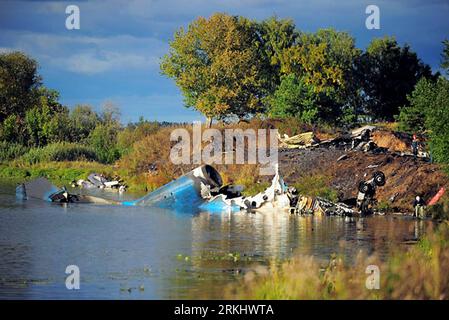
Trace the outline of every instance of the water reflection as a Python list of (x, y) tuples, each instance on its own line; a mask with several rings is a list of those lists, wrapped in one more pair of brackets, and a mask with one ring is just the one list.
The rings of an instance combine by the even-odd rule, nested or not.
[(392, 246), (399, 246), (408, 241), (418, 239), (424, 232), (429, 222), (403, 218), (377, 216), (364, 218), (325, 217), (315, 216), (295, 216), (283, 212), (265, 213), (210, 214), (204, 212), (192, 218), (192, 253), (194, 257), (199, 257), (198, 261), (202, 261), (201, 257), (208, 255), (212, 252), (219, 256), (235, 252), (249, 256), (279, 259), (284, 259), (292, 254), (304, 254), (313, 255), (321, 259), (326, 259), (333, 253), (338, 253), (342, 252), (350, 258), (354, 257), (358, 251), (364, 250), (368, 255), (375, 251), (382, 256), (388, 254)]
[[(375, 216), (361, 219), (336, 217), (296, 216), (281, 212), (220, 214), (203, 212), (197, 214), (173, 212), (144, 207), (135, 207), (75, 205), (62, 206), (39, 201), (16, 202), (14, 195), (14, 186), (8, 186), (4, 194), (0, 183), (0, 299), (13, 298), (62, 298), (66, 299), (93, 298), (145, 299), (166, 298), (186, 298), (206, 295), (219, 298), (224, 285), (242, 276), (245, 271), (257, 264), (266, 264), (273, 260), (281, 261), (295, 254), (313, 255), (318, 259), (327, 260), (332, 253), (341, 253), (350, 261), (361, 250), (386, 256), (392, 247), (408, 245), (423, 235), (430, 222), (404, 218)], [(69, 291), (64, 287), (65, 267), (70, 264), (76, 264), (80, 267), (82, 280), (80, 292)]]

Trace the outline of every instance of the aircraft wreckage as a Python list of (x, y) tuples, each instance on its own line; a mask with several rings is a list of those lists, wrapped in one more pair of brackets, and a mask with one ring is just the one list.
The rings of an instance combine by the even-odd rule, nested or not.
[(83, 203), (106, 204), (129, 206), (144, 206), (164, 208), (180, 212), (195, 212), (199, 211), (220, 212), (235, 212), (239, 211), (262, 212), (278, 210), (296, 214), (313, 214), (351, 216), (357, 214), (369, 214), (372, 206), (375, 201), (375, 194), (376, 188), (385, 185), (385, 176), (381, 171), (376, 172), (370, 180), (360, 182), (358, 189), (357, 206), (354, 208), (343, 203), (334, 203), (322, 198), (314, 198), (301, 195), (292, 187), (288, 187), (277, 170), (270, 186), (264, 191), (253, 196), (241, 196), (242, 187), (223, 184), (220, 174), (211, 165), (203, 165), (137, 200), (120, 202), (86, 195), (78, 195), (69, 193), (65, 187), (59, 188), (53, 185), (45, 178), (41, 178), (19, 185), (16, 190), (17, 197), (21, 199), (36, 198), (52, 202), (67, 203)]

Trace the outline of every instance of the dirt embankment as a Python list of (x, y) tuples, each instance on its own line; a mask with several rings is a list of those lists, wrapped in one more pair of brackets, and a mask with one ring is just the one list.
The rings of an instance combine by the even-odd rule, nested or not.
[[(384, 153), (379, 153), (356, 151), (349, 151), (332, 145), (331, 147), (319, 147), (311, 149), (297, 149), (281, 150), (280, 155), (280, 169), (287, 183), (293, 183), (305, 176), (316, 175), (324, 175), (329, 178), (330, 186), (338, 191), (339, 199), (343, 200), (356, 197), (358, 181), (370, 179), (373, 173), (379, 170), (384, 172), (387, 180), (386, 185), (378, 189), (377, 196), (378, 201), (386, 202), (395, 210), (403, 212), (411, 212), (413, 200), (416, 195), (420, 195), (427, 201), (436, 194), (441, 187), (449, 185), (448, 176), (442, 171), (440, 166), (421, 159), (416, 160), (410, 156), (402, 156), (396, 152), (389, 151)], [(383, 147), (397, 151), (408, 151), (409, 145), (399, 136), (397, 137), (398, 141), (391, 141), (384, 132), (375, 133), (374, 140)], [(345, 159), (337, 161), (342, 155), (346, 155)]]

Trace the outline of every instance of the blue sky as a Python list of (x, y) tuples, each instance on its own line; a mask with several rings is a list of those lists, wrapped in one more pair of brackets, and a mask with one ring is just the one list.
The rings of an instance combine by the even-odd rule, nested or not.
[[(449, 36), (449, 0), (372, 0), (368, 1), (350, 0), (331, 1), (327, 0), (304, 1), (266, 0), (150, 0), (24, 1), (0, 0), (0, 51), (19, 50), (26, 52), (38, 60), (45, 85), (61, 92), (61, 101), (70, 107), (80, 103), (87, 103), (99, 110), (101, 105), (108, 101), (115, 103), (121, 110), (123, 122), (136, 121), (141, 115), (150, 120), (185, 121), (204, 120), (199, 113), (183, 107), (181, 94), (173, 82), (159, 74), (159, 58), (168, 51), (168, 42), (176, 29), (187, 24), (199, 16), (209, 16), (215, 12), (225, 12), (260, 20), (275, 15), (281, 18), (292, 18), (300, 30), (314, 31), (320, 28), (330, 27), (349, 32), (354, 36), (358, 47), (365, 48), (372, 38), (393, 34), (401, 44), (408, 43), (421, 59), (437, 71), (442, 48), (441, 41)], [(69, 30), (65, 29), (66, 7), (74, 3), (80, 8), (81, 30)], [(368, 30), (365, 26), (365, 9), (370, 3), (380, 7), (380, 30)]]

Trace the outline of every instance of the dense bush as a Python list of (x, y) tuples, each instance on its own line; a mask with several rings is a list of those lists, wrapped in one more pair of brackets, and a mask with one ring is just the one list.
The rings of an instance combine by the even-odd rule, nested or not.
[(313, 197), (321, 197), (335, 202), (338, 201), (338, 197), (337, 193), (330, 185), (330, 177), (323, 174), (319, 174), (315, 175), (311, 175), (302, 177), (294, 186), (297, 190), (299, 194), (305, 195)]
[(447, 125), (449, 122), (449, 81), (441, 76), (436, 83), (423, 79), (418, 83), (413, 92), (409, 97), (410, 106), (402, 108), (398, 118), (400, 122), (400, 127), (404, 130), (412, 132), (426, 131), (430, 134), (430, 139), (429, 143), (432, 155), (435, 160), (442, 163), (449, 163), (449, 126)]
[(88, 139), (89, 145), (96, 153), (98, 160), (103, 163), (112, 163), (120, 158), (120, 151), (118, 150), (116, 145), (117, 141), (117, 134), (120, 128), (117, 124), (100, 124), (92, 131)]
[(432, 155), (436, 161), (443, 163), (449, 163), (449, 88), (449, 81), (441, 77), (435, 87), (435, 94), (433, 98), (429, 103), (429, 112), (426, 121), (426, 126), (430, 133), (430, 139), (429, 143)]
[(24, 154), (30, 149), (18, 143), (12, 143), (5, 141), (0, 141), (0, 161), (4, 161), (13, 160), (18, 158)]
[(270, 100), (269, 116), (277, 118), (284, 118), (295, 117), (306, 123), (312, 123), (317, 119), (318, 111), (316, 103), (316, 95), (313, 86), (305, 83), (304, 79), (300, 78), (293, 74), (291, 74), (282, 78), (281, 83)]
[(41, 162), (56, 161), (71, 161), (84, 160), (93, 161), (97, 160), (97, 156), (95, 151), (91, 148), (86, 146), (74, 143), (54, 143), (46, 146), (42, 147), (33, 148), (21, 157), (22, 161), (32, 164)]
[(117, 135), (117, 147), (121, 155), (122, 156), (128, 154), (132, 149), (134, 143), (141, 140), (147, 136), (156, 132), (162, 126), (157, 122), (143, 121), (145, 120), (141, 119), (136, 123), (131, 123), (124, 129), (120, 131)]
[(416, 85), (414, 90), (408, 97), (409, 106), (405, 106), (400, 109), (400, 113), (398, 117), (399, 125), (399, 130), (404, 131), (411, 133), (423, 133), (426, 129), (425, 125), (427, 110), (429, 106), (429, 103), (433, 98), (435, 88), (434, 87), (434, 83), (424, 78), (423, 78)]

